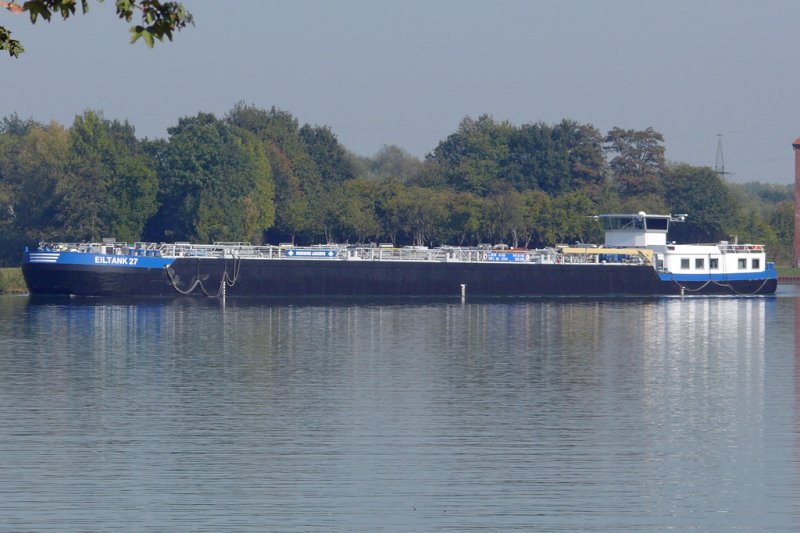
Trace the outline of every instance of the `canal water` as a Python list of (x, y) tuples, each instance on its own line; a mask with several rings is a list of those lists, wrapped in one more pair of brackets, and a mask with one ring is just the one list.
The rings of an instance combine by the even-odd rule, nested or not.
[(445, 531), (798, 530), (800, 522), (800, 291), (781, 285), (778, 296), (757, 298), (686, 298), (589, 300), (293, 302), (190, 300), (166, 301), (30, 300), (26, 297), (0, 297), (0, 531)]

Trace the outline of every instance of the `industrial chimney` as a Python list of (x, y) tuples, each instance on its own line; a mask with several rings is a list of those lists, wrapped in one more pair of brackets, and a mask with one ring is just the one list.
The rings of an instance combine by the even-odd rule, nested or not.
[(797, 138), (792, 144), (795, 156), (795, 191), (794, 195), (795, 201), (794, 226), (794, 267), (800, 267), (800, 138)]

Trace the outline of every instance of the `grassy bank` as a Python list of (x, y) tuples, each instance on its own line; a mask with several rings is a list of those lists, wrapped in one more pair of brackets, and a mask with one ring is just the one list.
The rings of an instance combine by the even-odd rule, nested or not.
[(777, 266), (778, 276), (781, 277), (800, 277), (800, 268), (796, 268), (787, 266)]
[(0, 294), (24, 294), (28, 292), (21, 272), (20, 268), (0, 268)]

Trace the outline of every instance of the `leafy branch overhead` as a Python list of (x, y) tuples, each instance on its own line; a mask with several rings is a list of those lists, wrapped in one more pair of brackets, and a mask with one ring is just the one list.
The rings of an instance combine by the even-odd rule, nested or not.
[[(138, 12), (139, 23), (131, 25), (131, 44), (142, 38), (148, 47), (153, 47), (155, 40), (163, 41), (164, 37), (171, 41), (174, 33), (193, 23), (193, 17), (180, 2), (155, 0), (115, 0), (117, 17), (131, 23)], [(50, 23), (53, 13), (65, 20), (76, 13), (79, 5), (82, 14), (89, 12), (89, 0), (29, 0), (22, 3), (15, 1), (0, 1), (0, 6), (13, 14), (28, 13), (33, 24), (41, 18)], [(18, 40), (12, 38), (11, 33), (7, 28), (0, 26), (0, 51), (7, 51), (11, 57), (18, 57), (25, 50)]]

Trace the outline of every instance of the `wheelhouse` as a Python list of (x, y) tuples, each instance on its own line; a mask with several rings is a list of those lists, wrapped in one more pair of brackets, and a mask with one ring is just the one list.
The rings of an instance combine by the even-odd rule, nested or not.
[(685, 215), (653, 215), (640, 212), (636, 214), (610, 214), (598, 215), (594, 218), (602, 223), (605, 233), (605, 247), (662, 247), (666, 245), (670, 222), (685, 221)]

